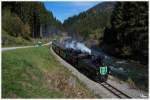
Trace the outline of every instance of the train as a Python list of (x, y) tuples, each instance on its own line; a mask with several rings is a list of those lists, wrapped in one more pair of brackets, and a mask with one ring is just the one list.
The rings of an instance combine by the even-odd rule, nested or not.
[(69, 63), (77, 69), (82, 72), (87, 76), (93, 79), (94, 81), (103, 82), (107, 81), (109, 72), (109, 68), (102, 63), (102, 58), (100, 56), (96, 56), (88, 53), (82, 52), (80, 51), (82, 50), (75, 50), (71, 48), (67, 48), (61, 43), (55, 40), (53, 40), (52, 43), (52, 47), (53, 51), (63, 59)]

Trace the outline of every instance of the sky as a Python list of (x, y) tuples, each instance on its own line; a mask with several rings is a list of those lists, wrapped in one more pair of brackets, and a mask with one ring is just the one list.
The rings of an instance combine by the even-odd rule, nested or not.
[(49, 10), (53, 12), (54, 17), (63, 23), (66, 18), (67, 20), (67, 18), (72, 16), (75, 15), (79, 14), (81, 12), (85, 11), (99, 3), (100, 2), (81, 2), (77, 1), (79, 2), (44, 2), (44, 4), (47, 10)]

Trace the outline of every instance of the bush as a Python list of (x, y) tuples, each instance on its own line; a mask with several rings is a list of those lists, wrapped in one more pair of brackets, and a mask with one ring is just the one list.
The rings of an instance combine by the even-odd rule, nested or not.
[(128, 46), (126, 46), (122, 48), (123, 54), (121, 55), (126, 56), (131, 56), (132, 54), (132, 49)]
[(2, 30), (2, 45), (3, 47), (14, 46), (28, 45), (32, 44), (30, 43), (31, 42), (24, 39), (21, 37), (17, 37), (17, 38), (8, 34), (6, 31)]
[(23, 38), (28, 39), (26, 40), (30, 40), (31, 30), (30, 32), (30, 27), (27, 23), (23, 26), (22, 30), (22, 34)]
[(8, 34), (9, 34), (16, 37), (21, 36), (25, 38), (25, 39), (29, 39), (29, 36), (31, 32), (30, 31), (30, 26), (28, 24), (24, 24), (20, 18), (21, 17), (19, 17), (15, 14), (11, 13), (10, 10), (6, 9), (5, 9), (2, 14), (2, 29), (8, 32)]
[(136, 88), (136, 86), (134, 82), (131, 78), (128, 78), (127, 82), (128, 82), (131, 88)]
[(16, 15), (11, 13), (10, 10), (6, 10), (3, 12), (2, 19), (2, 28), (8, 32), (10, 34), (17, 37), (18, 36), (21, 34), (21, 30), (23, 26), (23, 23), (20, 18)]

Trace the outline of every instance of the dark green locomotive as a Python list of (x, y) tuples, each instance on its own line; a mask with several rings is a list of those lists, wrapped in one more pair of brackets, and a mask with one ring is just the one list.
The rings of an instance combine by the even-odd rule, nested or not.
[(86, 53), (84, 53), (78, 50), (74, 50), (69, 48), (65, 48), (62, 44), (57, 41), (53, 41), (52, 44), (52, 48), (58, 55), (69, 63), (71, 64), (80, 71), (82, 72), (93, 79), (97, 81), (103, 82), (107, 80), (108, 76), (108, 71), (109, 73), (108, 67), (104, 66), (101, 62), (101, 59), (98, 57), (96, 57), (90, 54)]

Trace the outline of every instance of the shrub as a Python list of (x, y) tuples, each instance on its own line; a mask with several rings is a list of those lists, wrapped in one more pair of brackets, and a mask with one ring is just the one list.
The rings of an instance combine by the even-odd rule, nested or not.
[(136, 88), (136, 86), (134, 82), (131, 78), (128, 78), (127, 82), (128, 82), (131, 88)]
[(11, 13), (10, 10), (6, 9), (8, 10), (4, 10), (3, 12), (2, 19), (2, 28), (8, 32), (8, 34), (12, 35), (17, 37), (17, 36), (21, 35), (21, 30), (23, 26), (23, 23), (20, 18), (16, 15)]
[(31, 34), (30, 27), (27, 23), (23, 25), (25, 26), (22, 27), (22, 34), (23, 38), (28, 39), (26, 40), (30, 40), (30, 37), (29, 37)]
[(30, 42), (26, 40), (21, 37), (17, 37), (17, 38), (8, 34), (5, 30), (2, 30), (2, 46), (6, 47), (11, 46), (17, 46), (26, 45), (30, 45), (31, 43)]
[(123, 54), (121, 55), (127, 56), (131, 56), (132, 54), (132, 49), (128, 46), (126, 46), (122, 48)]
[(18, 36), (17, 37), (22, 35), (23, 22), (22, 22), (18, 16), (14, 15), (12, 18), (12, 24), (11, 22), (12, 26), (12, 32), (16, 35), (14, 36)]
[(24, 38), (29, 40), (29, 35), (31, 34), (30, 30), (30, 26), (28, 24), (24, 24), (20, 18), (21, 17), (19, 17), (15, 14), (10, 12), (10, 10), (6, 9), (5, 9), (2, 14), (2, 29), (8, 32), (8, 34), (9, 34), (16, 37), (21, 36)]

